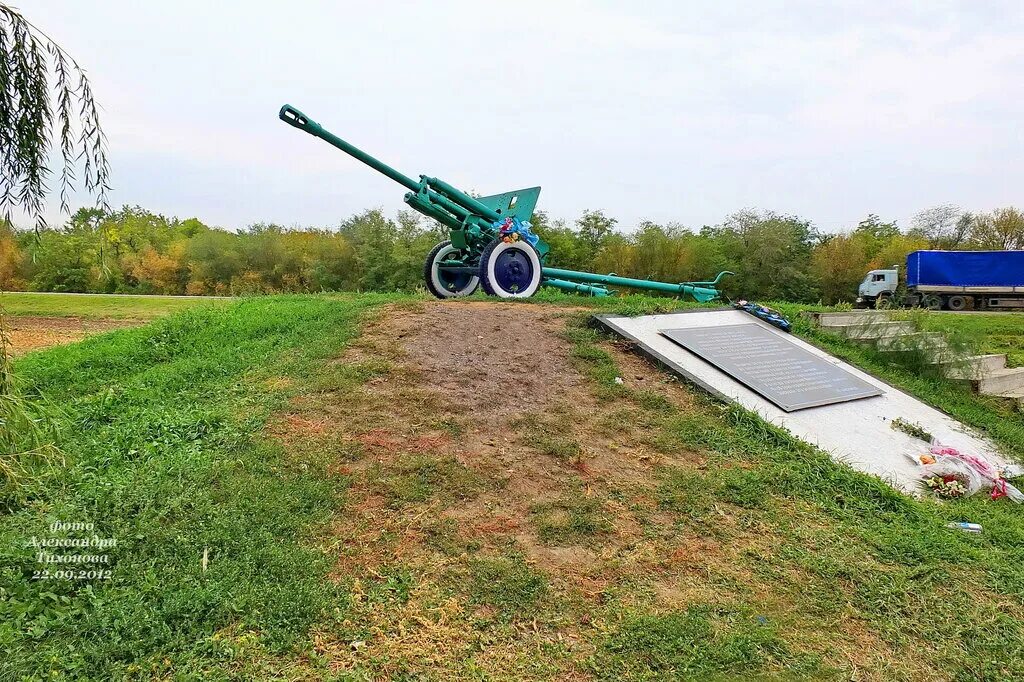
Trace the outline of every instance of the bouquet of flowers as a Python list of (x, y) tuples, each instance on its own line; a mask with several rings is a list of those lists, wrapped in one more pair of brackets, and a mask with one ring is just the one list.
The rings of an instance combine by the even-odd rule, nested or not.
[(981, 490), (991, 490), (991, 498), (1007, 497), (1018, 504), (1024, 502), (1024, 494), (1004, 478), (1002, 473), (985, 459), (977, 455), (960, 452), (952, 447), (936, 445), (917, 459), (922, 466), (922, 483), (937, 495), (944, 498), (956, 498), (970, 496)]
[(966, 496), (968, 489), (968, 483), (965, 477), (959, 474), (947, 473), (946, 474), (936, 475), (924, 479), (925, 484), (929, 489), (940, 497), (945, 498), (958, 498)]

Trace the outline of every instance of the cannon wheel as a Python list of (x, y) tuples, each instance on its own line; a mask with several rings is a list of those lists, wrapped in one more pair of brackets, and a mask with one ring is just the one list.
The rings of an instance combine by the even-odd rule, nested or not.
[(467, 296), (473, 293), (478, 287), (480, 280), (479, 276), (463, 273), (453, 273), (440, 270), (439, 264), (453, 255), (461, 252), (449, 241), (445, 241), (436, 245), (427, 256), (424, 268), (424, 278), (428, 289), (435, 297), (443, 299)]
[(540, 287), (542, 278), (541, 265), (539, 254), (528, 242), (522, 241), (506, 242), (499, 238), (493, 241), (483, 250), (480, 261), (480, 278), (484, 291), (488, 294), (503, 298), (524, 298), (532, 296)]

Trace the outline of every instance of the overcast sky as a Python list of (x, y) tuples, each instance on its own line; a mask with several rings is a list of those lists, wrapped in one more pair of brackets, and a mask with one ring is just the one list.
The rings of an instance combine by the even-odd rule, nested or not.
[(574, 218), (585, 208), (605, 210), (629, 230), (640, 220), (677, 221), (697, 229), (747, 206), (798, 214), (827, 232), (853, 225), (870, 212), (906, 225), (917, 210), (948, 201), (976, 211), (1024, 202), (1024, 2), (567, 2), (366, 2), (22, 0), (18, 7), (88, 68), (103, 111), (113, 167), (114, 201), (233, 229), (258, 221), (327, 227), (368, 206), (397, 212), (405, 190), (333, 148), (277, 120), (278, 107), (289, 102), (337, 134), (411, 176), (424, 173), (485, 194), (541, 184), (541, 207), (556, 217)]

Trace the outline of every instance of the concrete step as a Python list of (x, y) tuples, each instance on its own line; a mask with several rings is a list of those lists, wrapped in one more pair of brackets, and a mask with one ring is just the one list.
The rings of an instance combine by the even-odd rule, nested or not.
[(942, 361), (944, 374), (949, 378), (963, 380), (979, 380), (988, 376), (995, 372), (1006, 368), (1007, 358), (1005, 354), (988, 354), (984, 355), (972, 356), (962, 358), (951, 358)]
[(816, 316), (819, 326), (826, 327), (846, 326), (856, 324), (862, 324), (871, 321), (881, 321), (887, 319), (885, 311), (851, 311), (851, 312), (817, 313)]
[(998, 397), (1005, 398), (1016, 401), (1020, 410), (1024, 411), (1024, 389), (1017, 389), (1015, 390), (1009, 391), (999, 394)]
[(983, 378), (975, 381), (978, 392), (987, 395), (1000, 395), (1024, 389), (1024, 368), (996, 369)]
[(876, 346), (879, 350), (889, 352), (904, 352), (919, 349), (934, 355), (937, 363), (947, 359), (954, 359), (944, 335), (939, 332), (916, 332), (892, 337), (883, 337), (876, 340)]
[(896, 322), (880, 320), (869, 320), (858, 324), (830, 325), (827, 330), (839, 333), (850, 339), (857, 340), (866, 340), (895, 337), (914, 333), (915, 327), (911, 322)]

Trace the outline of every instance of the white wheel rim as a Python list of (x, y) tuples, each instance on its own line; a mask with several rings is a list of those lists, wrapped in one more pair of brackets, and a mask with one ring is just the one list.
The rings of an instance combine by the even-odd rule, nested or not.
[[(533, 295), (539, 288), (542, 276), (540, 259), (535, 249), (531, 246), (522, 242), (502, 242), (491, 251), (486, 264), (488, 280), (495, 295), (501, 298), (525, 298)], [(533, 276), (528, 286), (517, 292), (508, 292), (495, 285), (495, 266), (497, 258), (501, 253), (511, 248), (516, 248), (524, 252), (531, 262), (533, 270)]]
[(469, 295), (476, 289), (479, 283), (479, 276), (474, 274), (464, 288), (456, 290), (451, 290), (441, 281), (439, 265), (449, 254), (460, 251), (452, 245), (448, 245), (437, 252), (431, 265), (431, 281), (436, 291), (440, 293), (445, 297), (456, 297)]

